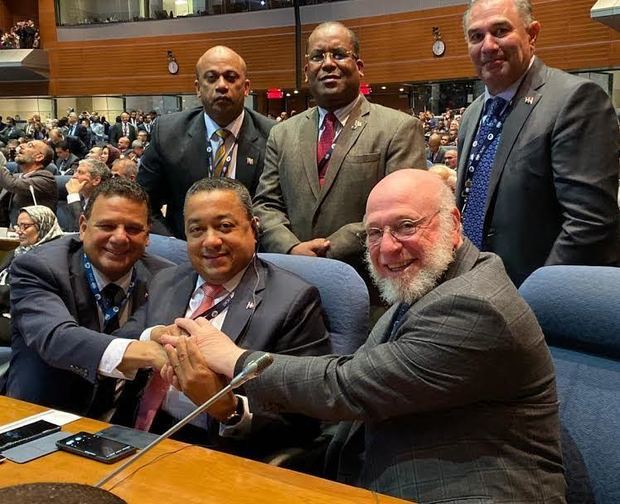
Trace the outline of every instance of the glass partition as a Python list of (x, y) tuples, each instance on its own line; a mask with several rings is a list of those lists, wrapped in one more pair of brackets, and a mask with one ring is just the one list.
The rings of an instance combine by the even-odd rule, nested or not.
[[(188, 17), (205, 16), (256, 11), (270, 9), (293, 7), (293, 0), (108, 0), (104, 2), (99, 0), (56, 0), (56, 21), (59, 26), (127, 22)], [(311, 5), (342, 0), (299, 0), (300, 5)]]

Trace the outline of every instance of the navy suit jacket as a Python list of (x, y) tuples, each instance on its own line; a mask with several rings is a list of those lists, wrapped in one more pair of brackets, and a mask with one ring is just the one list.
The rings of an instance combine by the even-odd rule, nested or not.
[[(88, 416), (96, 416), (95, 411), (100, 412), (100, 405), (92, 404), (98, 387), (103, 380), (96, 373), (102, 355), (115, 336), (101, 333), (97, 306), (86, 280), (82, 263), (83, 246), (77, 238), (70, 236), (52, 241), (16, 258), (11, 265), (12, 357), (6, 381), (6, 395), (19, 399)], [(137, 281), (129, 307), (133, 312), (146, 301), (147, 285), (154, 273), (173, 264), (159, 257), (145, 256), (136, 263)]]
[[(241, 347), (289, 355), (319, 355), (329, 353), (329, 340), (322, 316), (320, 297), (317, 289), (293, 274), (267, 262), (258, 259), (249, 266), (235, 291), (221, 330)], [(318, 431), (318, 423), (299, 415), (278, 415), (256, 408), (253, 413), (251, 434), (241, 439), (219, 437), (217, 424), (210, 428), (204, 442), (218, 449), (253, 458), (260, 458), (284, 446), (297, 445), (314, 437)], [(118, 336), (137, 337), (146, 327), (171, 324), (175, 318), (184, 316), (198, 276), (189, 262), (164, 271), (154, 278), (149, 289), (149, 300), (118, 332)]]
[[(164, 116), (157, 119), (151, 131), (151, 140), (142, 158), (137, 181), (145, 188), (151, 199), (151, 206), (157, 219), (164, 222), (160, 210), (162, 204), (167, 204), (165, 223), (174, 236), (184, 239), (183, 208), (186, 192), (194, 182), (208, 176), (208, 159), (206, 131), (202, 107)], [(275, 122), (247, 108), (239, 134), (236, 161), (235, 178), (247, 187), (252, 196), (255, 191), (263, 169), (266, 141), (270, 130)]]

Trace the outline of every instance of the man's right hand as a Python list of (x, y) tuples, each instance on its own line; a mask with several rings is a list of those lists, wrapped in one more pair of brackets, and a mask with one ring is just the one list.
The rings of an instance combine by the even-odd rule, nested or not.
[(317, 238), (312, 240), (304, 242), (299, 243), (291, 249), (289, 253), (293, 255), (318, 256), (323, 257), (325, 256), (330, 246), (329, 240), (322, 238)]
[(72, 194), (79, 193), (82, 189), (86, 183), (86, 181), (81, 181), (81, 183), (78, 179), (72, 178), (70, 178), (66, 184), (65, 186), (68, 194)]
[(152, 327), (150, 335), (150, 340), (158, 343), (163, 345), (161, 338), (165, 335), (172, 336), (178, 336), (187, 335), (188, 333), (179, 327), (175, 324), (170, 324), (172, 325), (164, 326), (163, 325)]

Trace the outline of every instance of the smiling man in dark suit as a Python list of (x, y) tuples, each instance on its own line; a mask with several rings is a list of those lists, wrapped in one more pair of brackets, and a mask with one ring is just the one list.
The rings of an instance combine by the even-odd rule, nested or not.
[(142, 158), (138, 181), (149, 193), (156, 219), (164, 221), (160, 209), (163, 204), (167, 204), (165, 223), (174, 236), (184, 238), (183, 207), (185, 195), (192, 183), (205, 177), (227, 176), (241, 181), (253, 196), (263, 167), (265, 143), (270, 130), (275, 122), (243, 106), (250, 89), (245, 61), (236, 53), (225, 46), (215, 46), (204, 53), (197, 62), (195, 88), (203, 107), (158, 118), (151, 132), (151, 141)]
[(524, 0), (475, 0), (466, 12), (464, 22), (470, 57), (487, 89), (465, 112), (459, 132), (459, 169), (457, 187), (457, 199), (463, 215), (464, 233), (481, 249), (495, 252), (501, 257), (512, 280), (518, 285), (534, 270), (543, 265), (568, 264), (617, 265), (620, 257), (619, 213), (616, 198), (618, 187), (618, 124), (613, 107), (605, 91), (596, 83), (546, 66), (534, 53), (541, 26), (533, 17), (531, 2)]

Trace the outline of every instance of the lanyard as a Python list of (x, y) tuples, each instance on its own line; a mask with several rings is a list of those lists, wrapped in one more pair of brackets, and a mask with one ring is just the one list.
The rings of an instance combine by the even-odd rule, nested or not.
[[(224, 164), (222, 167), (221, 176), (224, 177), (226, 176), (232, 159), (232, 154), (233, 150), (237, 144), (237, 138), (235, 137), (233, 144), (227, 153)], [(214, 169), (212, 156), (213, 150), (210, 138), (207, 137), (208, 168), (208, 177), (213, 179), (214, 173)]]
[(210, 308), (204, 312), (197, 315), (192, 318), (195, 319), (201, 317), (208, 319), (206, 320), (211, 320), (216, 317), (226, 309), (227, 309), (231, 302), (234, 295), (234, 293), (229, 293), (226, 297)]
[(104, 320), (104, 327), (115, 317), (117, 316), (132, 294), (136, 283), (136, 272), (135, 268), (133, 269), (130, 283), (126, 294), (123, 300), (117, 305), (111, 305), (101, 293), (99, 288), (93, 271), (93, 267), (85, 253), (83, 255), (83, 264), (87, 280), (90, 290), (103, 314)]

